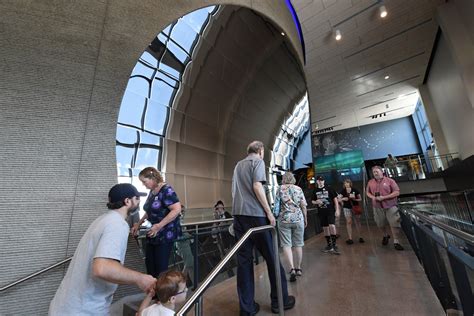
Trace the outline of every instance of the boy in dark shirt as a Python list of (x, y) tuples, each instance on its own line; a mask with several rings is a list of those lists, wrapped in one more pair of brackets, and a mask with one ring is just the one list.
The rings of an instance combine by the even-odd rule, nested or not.
[(336, 254), (340, 254), (336, 242), (336, 228), (335, 223), (336, 211), (339, 212), (337, 194), (335, 190), (330, 187), (326, 187), (324, 178), (321, 176), (317, 176), (317, 187), (314, 191), (312, 198), (312, 204), (317, 206), (318, 210), (318, 214), (321, 224), (323, 227), (325, 237), (328, 245), (323, 249), (323, 252)]

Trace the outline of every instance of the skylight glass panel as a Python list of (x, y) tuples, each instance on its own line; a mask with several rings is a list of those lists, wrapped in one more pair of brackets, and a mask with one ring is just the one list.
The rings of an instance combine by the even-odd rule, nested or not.
[(189, 58), (190, 55), (175, 43), (173, 41), (169, 41), (167, 44), (168, 49), (182, 64), (186, 64), (188, 62)]
[(175, 26), (172, 31), (170, 36), (173, 40), (175, 42), (187, 52), (191, 52), (193, 46), (196, 40), (197, 40), (198, 34), (186, 23), (179, 21)]
[(151, 98), (154, 102), (157, 102), (162, 104), (167, 105), (171, 104), (171, 99), (175, 90), (176, 89), (174, 89), (164, 82), (160, 80), (154, 80), (152, 89)]
[(163, 141), (163, 137), (158, 136), (147, 132), (140, 132), (140, 134), (141, 144), (145, 144), (149, 145), (160, 146), (161, 148)]
[[(148, 96), (149, 91), (150, 87), (150, 82), (148, 79), (141, 77), (132, 77), (134, 78), (130, 78), (127, 85), (126, 92), (131, 92), (137, 94), (137, 95)], [(125, 100), (122, 100), (122, 105), (124, 101)]]
[(158, 67), (158, 62), (156, 58), (148, 52), (145, 51), (141, 56), (139, 60), (144, 63), (156, 69), (157, 65)]
[(135, 168), (140, 170), (146, 168), (144, 167), (153, 166), (157, 166), (158, 159), (159, 157), (160, 151), (159, 149), (151, 148), (139, 148), (137, 154), (137, 156), (135, 164)]
[(161, 70), (171, 76), (176, 80), (180, 80), (181, 78), (182, 72), (180, 72), (177, 70), (169, 66), (164, 63), (160, 63), (159, 68)]
[(169, 108), (161, 105), (155, 102), (149, 102), (145, 118), (145, 122), (144, 126), (145, 130), (162, 135), (164, 135), (165, 127), (168, 118)]
[(139, 63), (136, 64), (132, 72), (131, 77), (137, 76), (141, 76), (151, 79), (156, 71), (156, 69), (151, 68), (139, 62)]
[(118, 122), (124, 124), (132, 125), (141, 128), (141, 120), (144, 108), (145, 102), (145, 97), (137, 94), (127, 89), (125, 93), (123, 98), (122, 103), (119, 114)]
[(212, 6), (195, 11), (181, 18), (181, 20), (185, 22), (187, 24), (197, 33), (201, 33), (202, 28), (204, 24), (208, 18), (210, 13), (214, 10), (215, 6)]
[(117, 129), (117, 141), (123, 144), (133, 144), (137, 142), (137, 133), (136, 129), (131, 128), (119, 125)]

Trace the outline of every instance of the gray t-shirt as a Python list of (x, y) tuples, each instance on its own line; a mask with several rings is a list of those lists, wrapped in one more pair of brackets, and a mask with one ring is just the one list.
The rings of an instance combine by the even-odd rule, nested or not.
[(253, 183), (258, 182), (266, 183), (265, 164), (263, 160), (256, 154), (249, 154), (246, 158), (238, 162), (234, 170), (232, 184), (233, 210), (233, 215), (241, 215), (259, 217), (267, 217), (264, 209), (258, 200), (253, 188)]
[(67, 272), (50, 304), (49, 315), (108, 315), (114, 292), (116, 291), (117, 285), (92, 276), (92, 263), (94, 258), (107, 258), (116, 260), (123, 264), (124, 262), (127, 245), (129, 230), (129, 226), (121, 215), (115, 211), (110, 211), (98, 218), (91, 224), (81, 239), (70, 264)]

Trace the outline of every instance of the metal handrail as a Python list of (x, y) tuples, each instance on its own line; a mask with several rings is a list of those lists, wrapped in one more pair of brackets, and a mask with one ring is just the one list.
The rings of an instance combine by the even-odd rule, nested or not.
[[(248, 230), (229, 252), (209, 274), (189, 299), (176, 314), (178, 316), (182, 316), (190, 310), (193, 304), (196, 304), (195, 309), (195, 315), (200, 316), (202, 313), (202, 293), (208, 288), (211, 283), (217, 276), (224, 267), (232, 258), (253, 233), (259, 233), (270, 230), (272, 234), (275, 257), (274, 259), (276, 268), (275, 271), (277, 283), (277, 290), (279, 309), (279, 316), (284, 314), (283, 302), (282, 285), (280, 270), (278, 244), (275, 227), (270, 225), (266, 225), (254, 228)], [(200, 302), (196, 302), (199, 298)]]
[[(57, 267), (66, 263), (72, 260), (72, 256), (52, 265), (29, 275), (11, 283), (1, 288), (0, 287), (0, 292), (2, 292), (16, 285), (24, 282)], [(234, 219), (230, 218), (228, 219), (210, 220), (206, 221), (187, 223), (180, 225), (183, 226), (197, 226), (201, 225), (208, 224), (234, 221), (232, 220)]]
[(14, 286), (30, 279), (36, 276), (48, 271), (52, 269), (68, 262), (72, 259), (72, 256), (59, 262), (53, 265), (36, 272), (29, 275), (23, 278), (13, 282), (1, 288), (0, 287), (0, 292), (2, 292)]
[(426, 223), (433, 225), (451, 234), (472, 245), (474, 245), (474, 236), (470, 234), (463, 231), (457, 229), (430, 217), (425, 215), (418, 211), (414, 210), (408, 210), (404, 209), (401, 211), (403, 211), (408, 214), (411, 214), (417, 217)]
[(197, 226), (201, 225), (217, 223), (224, 222), (228, 222), (233, 221), (233, 218), (227, 218), (225, 219), (209, 220), (197, 222), (181, 223), (181, 226)]

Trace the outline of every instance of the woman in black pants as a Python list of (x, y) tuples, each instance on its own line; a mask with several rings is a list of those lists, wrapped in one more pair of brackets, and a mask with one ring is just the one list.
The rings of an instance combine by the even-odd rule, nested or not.
[(165, 183), (159, 171), (152, 167), (147, 167), (140, 172), (139, 179), (150, 192), (143, 208), (146, 213), (132, 228), (132, 234), (136, 235), (138, 229), (145, 220), (149, 220), (152, 225), (147, 234), (146, 253), (146, 262), (147, 273), (157, 277), (162, 272), (167, 270), (170, 256), (174, 241), (182, 235), (179, 215), (181, 212), (181, 204), (174, 189), (169, 185)]

